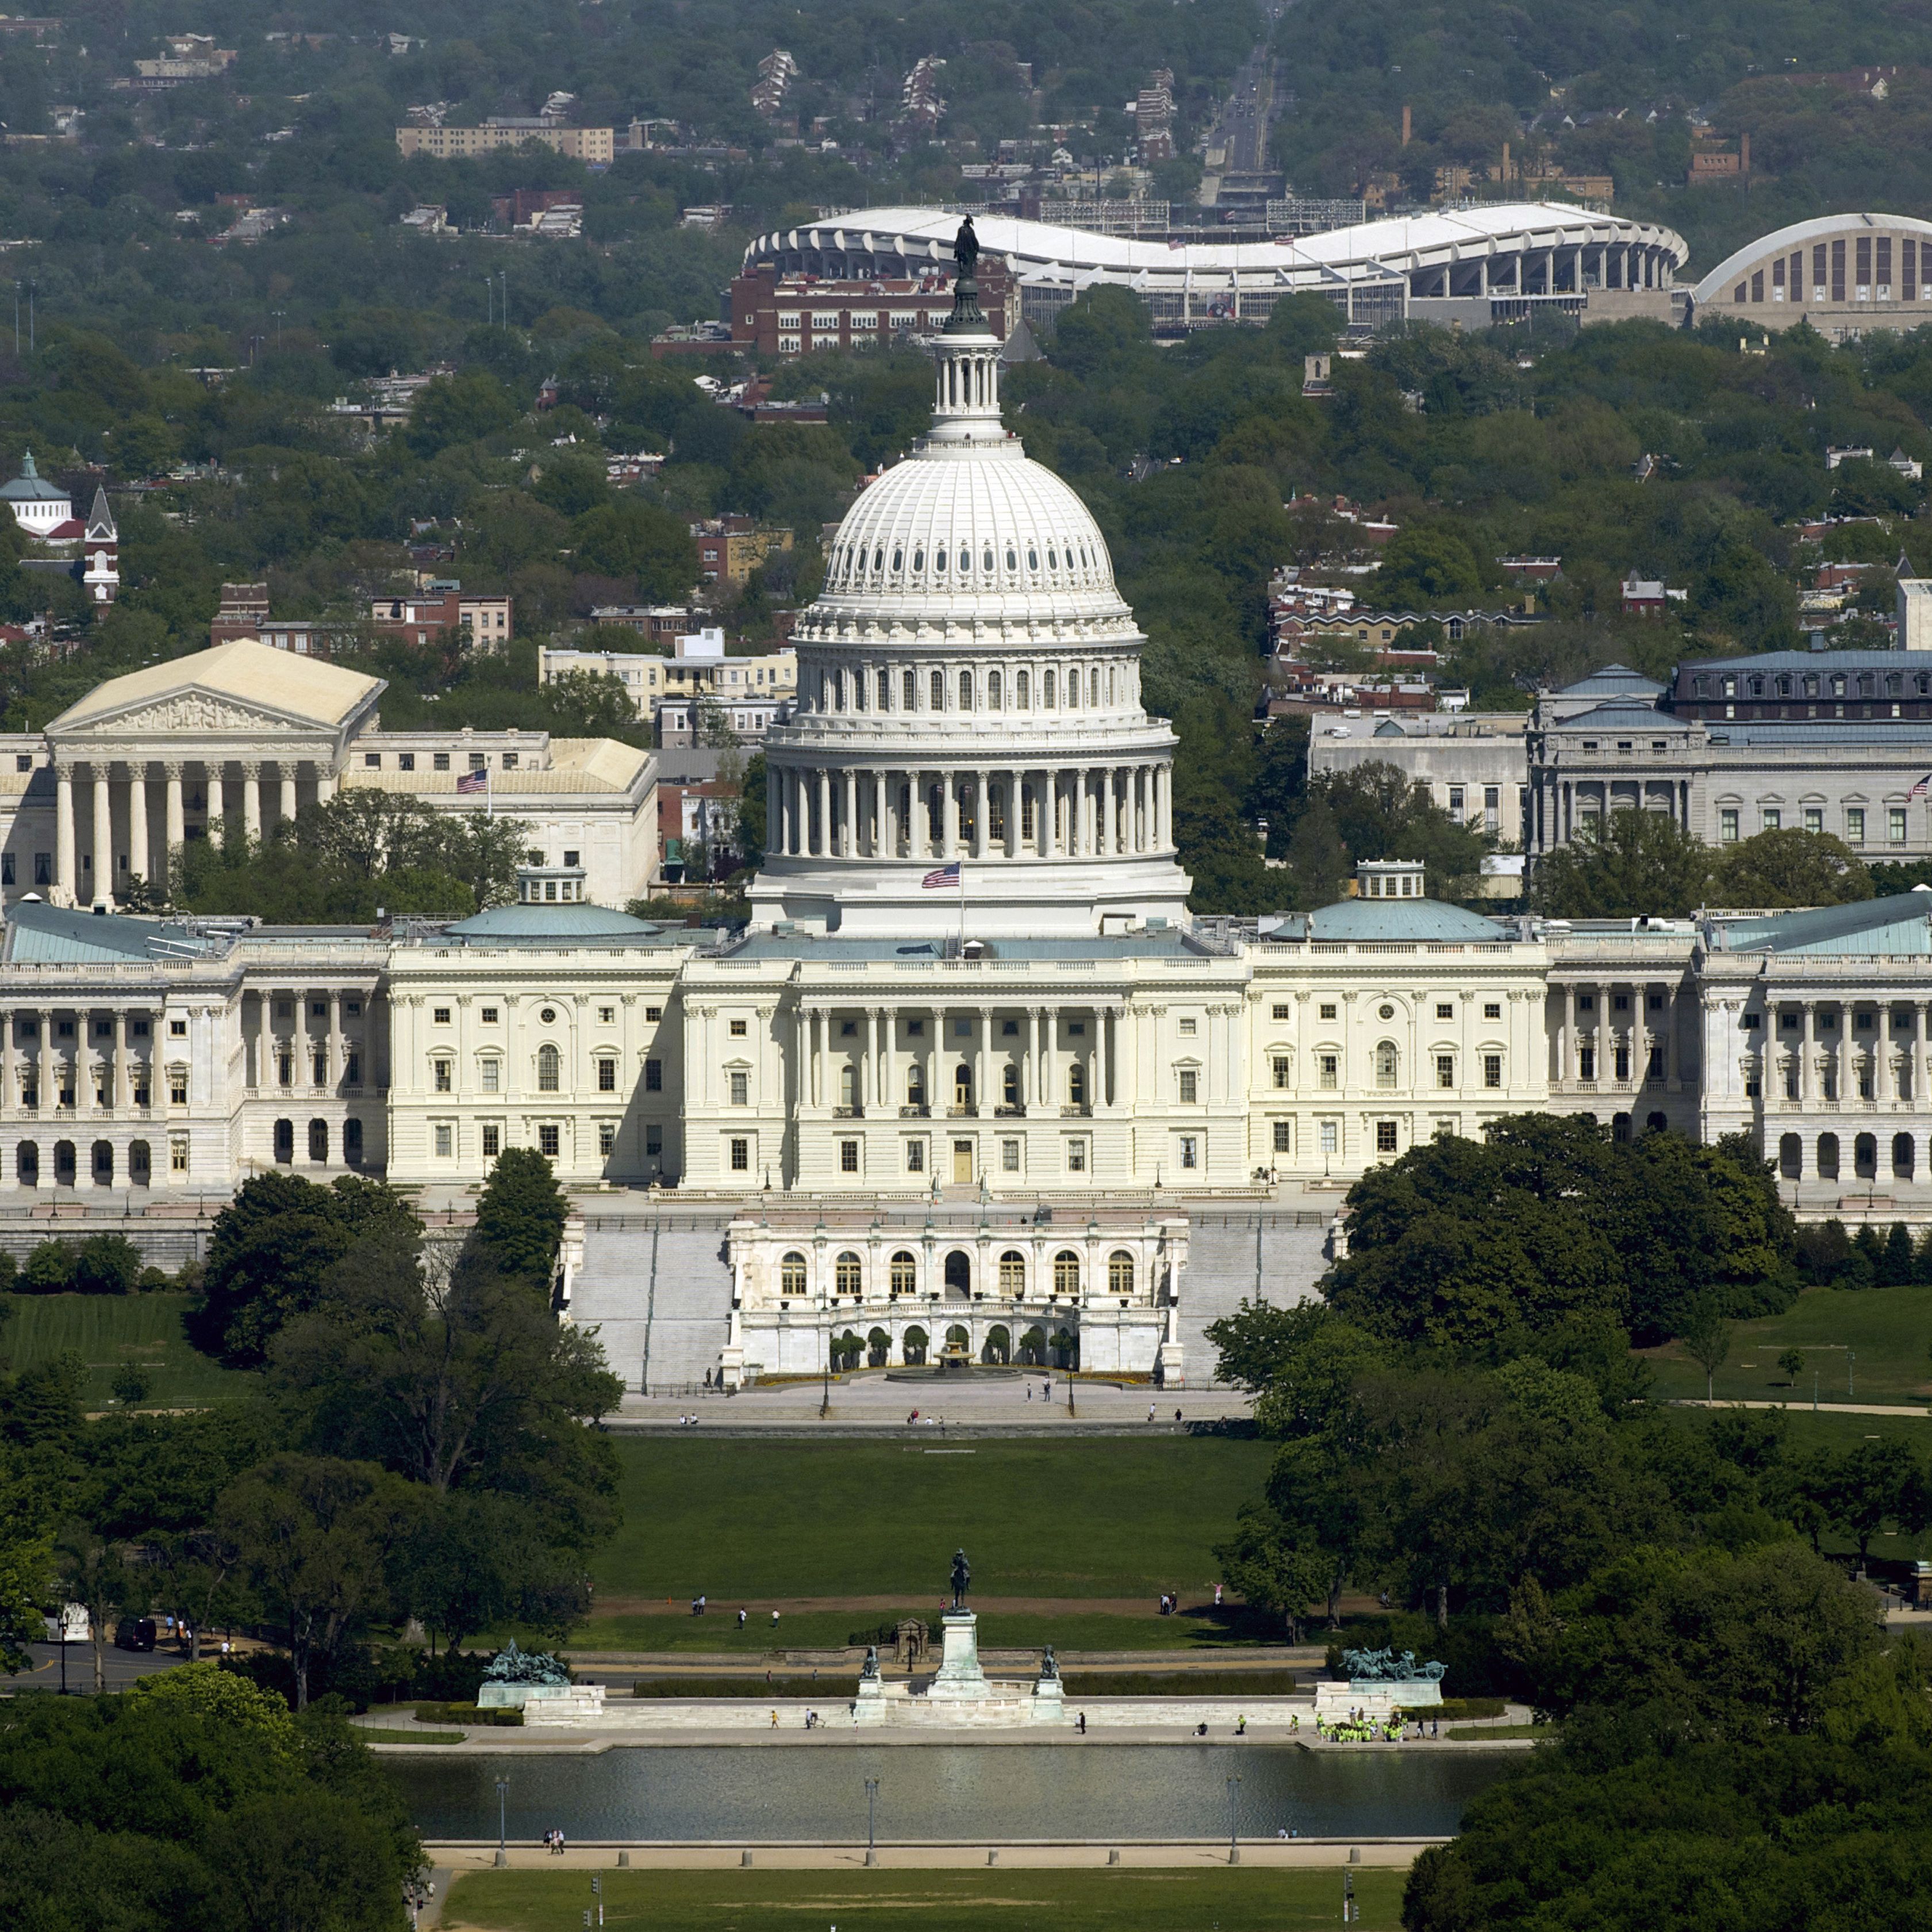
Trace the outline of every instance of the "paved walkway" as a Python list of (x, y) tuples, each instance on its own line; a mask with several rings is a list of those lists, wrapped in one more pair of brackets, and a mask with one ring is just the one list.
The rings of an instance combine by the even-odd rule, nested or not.
[(695, 1416), (697, 1432), (758, 1433), (766, 1431), (912, 1434), (938, 1451), (952, 1434), (1176, 1432), (1225, 1424), (1245, 1425), (1252, 1417), (1252, 1397), (1234, 1389), (1160, 1390), (1148, 1388), (1077, 1382), (1070, 1390), (1064, 1376), (970, 1374), (915, 1379), (861, 1372), (826, 1385), (820, 1381), (760, 1385), (730, 1396), (719, 1390), (675, 1396), (627, 1396), (607, 1426), (621, 1430), (678, 1429), (681, 1417)]
[(1932, 1415), (1932, 1408), (1923, 1405), (1904, 1406), (1870, 1404), (1831, 1401), (1813, 1404), (1808, 1400), (1785, 1402), (1721, 1399), (1678, 1398), (1665, 1405), (1714, 1409), (1780, 1410), (1860, 1416), (1927, 1418)]
[[(1034, 1868), (1104, 1867), (1115, 1860), (1124, 1867), (1168, 1868), (1226, 1864), (1229, 1858), (1227, 1840), (1111, 1844), (1103, 1840), (1000, 1844), (884, 1844), (877, 1849), (877, 1864), (884, 1869), (937, 1870), (984, 1867), (994, 1851), (1001, 1865)], [(863, 1844), (790, 1844), (755, 1846), (747, 1851), (742, 1844), (573, 1844), (560, 1857), (539, 1845), (510, 1845), (506, 1861), (512, 1869), (598, 1870), (613, 1868), (622, 1852), (632, 1869), (728, 1869), (746, 1864), (784, 1870), (818, 1870), (863, 1868), (866, 1856)], [(1366, 1839), (1264, 1839), (1240, 1840), (1240, 1864), (1255, 1866), (1321, 1868), (1352, 1864), (1406, 1869), (1424, 1850), (1447, 1838)], [(497, 1852), (495, 1844), (445, 1840), (424, 1846), (440, 1879), (492, 1868)]]

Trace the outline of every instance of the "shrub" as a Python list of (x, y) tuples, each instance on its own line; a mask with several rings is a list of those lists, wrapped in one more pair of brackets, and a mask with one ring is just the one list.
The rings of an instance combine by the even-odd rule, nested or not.
[(31, 1252), (19, 1276), (17, 1288), (21, 1292), (48, 1294), (70, 1292), (74, 1286), (76, 1254), (72, 1244), (58, 1238), (41, 1240)]
[(103, 1234), (90, 1238), (80, 1244), (74, 1258), (72, 1285), (76, 1292), (92, 1294), (126, 1294), (134, 1292), (143, 1269), (140, 1250), (128, 1237), (116, 1234)]
[(1460, 1722), (1501, 1718), (1508, 1708), (1504, 1700), (1478, 1698), (1474, 1699), (1444, 1699), (1440, 1706), (1402, 1707), (1403, 1715), (1421, 1721)]
[(416, 1708), (416, 1719), (418, 1723), (482, 1726), (517, 1727), (524, 1724), (522, 1711), (513, 1708), (481, 1708), (472, 1703), (418, 1703)]

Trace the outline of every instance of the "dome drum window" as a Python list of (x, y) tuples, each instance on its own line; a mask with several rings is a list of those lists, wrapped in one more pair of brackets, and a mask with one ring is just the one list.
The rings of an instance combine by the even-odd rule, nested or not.
[(916, 548), (914, 553), (912, 567), (915, 573), (922, 572), (925, 566), (925, 554), (922, 548)]

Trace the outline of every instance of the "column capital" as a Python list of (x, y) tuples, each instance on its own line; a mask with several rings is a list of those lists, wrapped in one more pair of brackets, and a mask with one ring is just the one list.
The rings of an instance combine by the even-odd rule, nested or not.
[(184, 761), (178, 760), (163, 760), (161, 769), (164, 777), (169, 782), (178, 783), (183, 779), (184, 770)]

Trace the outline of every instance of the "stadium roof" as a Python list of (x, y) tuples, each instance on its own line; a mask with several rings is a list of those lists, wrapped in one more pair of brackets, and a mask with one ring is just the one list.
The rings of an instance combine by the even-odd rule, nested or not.
[(1912, 218), (1876, 213), (1848, 213), (1811, 219), (1761, 236), (1733, 253), (1704, 276), (1694, 288), (1692, 298), (1697, 304), (1722, 299), (1742, 271), (1762, 265), (1766, 257), (1814, 242), (1846, 235), (1859, 228), (1918, 236), (1932, 242), (1932, 222)]
[[(1022, 280), (1178, 280), (1189, 274), (1274, 275), (1299, 284), (1370, 279), (1517, 252), (1608, 242), (1658, 247), (1679, 267), (1689, 255), (1688, 244), (1671, 229), (1568, 204), (1529, 202), (1488, 205), (1384, 220), (1260, 243), (1135, 239), (992, 214), (974, 217), (981, 248)], [(746, 261), (803, 249), (948, 261), (960, 216), (952, 208), (885, 207), (854, 211), (757, 238), (746, 252)]]

